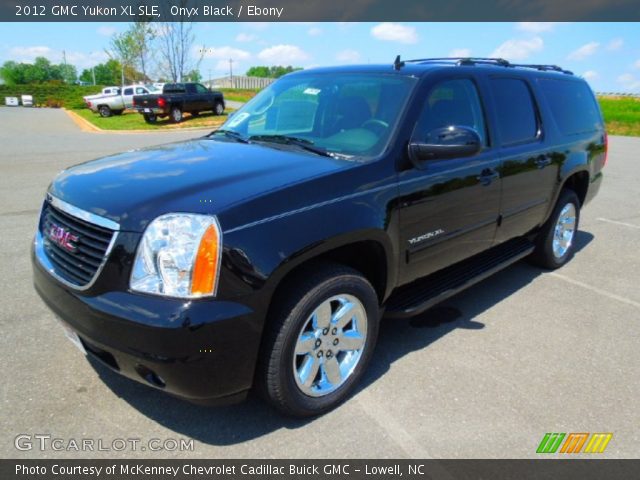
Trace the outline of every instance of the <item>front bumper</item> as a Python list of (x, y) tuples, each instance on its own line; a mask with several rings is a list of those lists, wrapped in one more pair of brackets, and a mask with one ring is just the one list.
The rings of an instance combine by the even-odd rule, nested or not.
[(89, 355), (126, 377), (194, 403), (209, 404), (224, 404), (242, 400), (251, 387), (260, 340), (262, 317), (248, 306), (239, 303), (213, 300), (182, 300), (116, 291), (92, 295), (74, 290), (56, 280), (43, 268), (32, 248), (32, 260), (35, 289), (46, 304), (64, 323), (77, 333)]

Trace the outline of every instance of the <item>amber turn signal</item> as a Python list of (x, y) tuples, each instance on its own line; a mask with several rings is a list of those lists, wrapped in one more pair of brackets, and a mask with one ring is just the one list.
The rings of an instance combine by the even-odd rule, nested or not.
[(191, 285), (191, 293), (194, 295), (209, 295), (213, 293), (216, 281), (219, 253), (219, 239), (217, 229), (215, 225), (210, 225), (202, 236), (196, 256)]

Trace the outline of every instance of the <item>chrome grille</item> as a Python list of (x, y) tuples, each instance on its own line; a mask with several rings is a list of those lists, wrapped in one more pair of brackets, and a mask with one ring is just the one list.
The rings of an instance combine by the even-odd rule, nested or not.
[[(62, 280), (76, 287), (86, 287), (93, 282), (105, 260), (116, 232), (107, 228), (94, 224), (55, 207), (51, 202), (47, 201), (43, 208), (40, 223), (40, 229), (43, 251), (53, 267), (53, 273)], [(50, 231), (60, 227), (73, 236), (73, 250), (66, 249), (50, 238)]]

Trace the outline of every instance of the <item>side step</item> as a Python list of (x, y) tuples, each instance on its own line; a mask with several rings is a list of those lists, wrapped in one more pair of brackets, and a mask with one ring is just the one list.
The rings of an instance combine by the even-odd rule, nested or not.
[(534, 249), (533, 243), (525, 238), (518, 238), (504, 243), (456, 264), (445, 268), (426, 277), (399, 288), (393, 293), (387, 302), (385, 314), (386, 318), (406, 318), (419, 314), (446, 299), (503, 269), (530, 254)]

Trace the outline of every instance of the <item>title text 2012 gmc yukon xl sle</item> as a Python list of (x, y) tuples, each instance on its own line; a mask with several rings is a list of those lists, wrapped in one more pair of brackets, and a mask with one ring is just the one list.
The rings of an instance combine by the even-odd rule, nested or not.
[(606, 159), (607, 139), (598, 105), (586, 82), (557, 67), (514, 65), (498, 59), (401, 60), (392, 64), (325, 68), (289, 74), (270, 86), (234, 114), (220, 129), (203, 138), (120, 154), (74, 166), (60, 173), (47, 190), (33, 248), (34, 283), (38, 293), (61, 320), (66, 332), (82, 350), (125, 376), (195, 403), (237, 402), (253, 387), (284, 412), (299, 416), (319, 414), (342, 402), (354, 389), (374, 354), (380, 316), (392, 318), (413, 316), (525, 256), (546, 269), (560, 267), (572, 257), (581, 208), (598, 192)]

